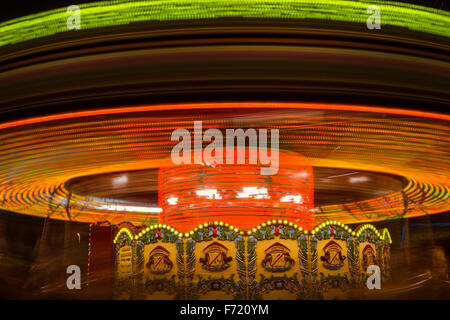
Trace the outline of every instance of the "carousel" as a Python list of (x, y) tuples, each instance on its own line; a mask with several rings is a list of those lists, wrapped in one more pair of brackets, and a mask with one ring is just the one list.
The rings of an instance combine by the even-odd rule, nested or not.
[[(114, 234), (110, 247), (114, 249), (116, 292), (134, 297), (154, 299), (268, 299), (323, 298), (352, 294), (352, 288), (364, 287), (368, 278), (367, 268), (372, 265), (379, 266), (383, 282), (390, 279), (390, 235), (387, 229), (378, 230), (370, 223), (441, 212), (449, 209), (449, 187), (445, 169), (449, 160), (442, 156), (448, 131), (448, 116), (399, 110), (329, 105), (307, 105), (287, 103), (203, 103), (196, 105), (166, 105), (76, 113), (7, 123), (2, 126), (5, 157), (14, 149), (15, 173), (14, 178), (2, 185), (3, 206), (17, 212), (90, 223), (93, 248), (96, 230), (107, 223)], [(226, 163), (174, 164), (171, 154), (178, 142), (171, 140), (172, 133), (179, 128), (194, 128), (194, 123), (176, 115), (184, 110), (195, 112), (205, 128), (215, 128), (220, 132), (230, 128), (267, 128), (279, 130), (279, 163), (275, 174), (261, 176), (262, 163), (250, 163), (250, 150), (246, 149), (242, 163)], [(201, 145), (206, 148), (214, 142), (203, 140)], [(94, 249), (88, 260), (95, 265)], [(4, 178), (9, 168), (3, 163)], [(30, 141), (31, 148), (18, 141)], [(379, 118), (382, 111), (390, 118)]]
[[(108, 253), (107, 264), (112, 269), (112, 295), (119, 299), (353, 299), (365, 294), (369, 277), (379, 276), (382, 286), (391, 282), (391, 236), (388, 228), (374, 226), (397, 220), (439, 214), (450, 210), (449, 150), (450, 116), (439, 111), (450, 104), (448, 46), (450, 15), (445, 11), (400, 2), (370, 1), (381, 9), (382, 27), (369, 29), (366, 1), (305, 1), (256, 0), (243, 4), (239, 1), (182, 1), (138, 2), (119, 0), (80, 5), (78, 19), (73, 10), (57, 9), (0, 23), (0, 102), (3, 120), (0, 124), (0, 209), (14, 213), (86, 225), (89, 229), (86, 257), (86, 285), (96, 287), (95, 277), (106, 269), (99, 261)], [(227, 150), (229, 141), (222, 140), (230, 129), (245, 134), (240, 148)], [(180, 138), (174, 133), (182, 132), (190, 151), (180, 152)], [(68, 28), (70, 22), (80, 19), (78, 27)], [(259, 133), (252, 145), (250, 133)], [(195, 134), (199, 121), (203, 127)]]

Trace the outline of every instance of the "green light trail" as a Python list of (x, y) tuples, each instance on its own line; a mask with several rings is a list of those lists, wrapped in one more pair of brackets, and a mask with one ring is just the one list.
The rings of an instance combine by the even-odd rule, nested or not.
[[(390, 26), (403, 27), (415, 31), (450, 37), (450, 13), (444, 11), (410, 4), (375, 0), (368, 1), (364, 0), (265, 0), (177, 0), (145, 1), (113, 0), (79, 5), (81, 12), (81, 30), (115, 26), (145, 21), (163, 21), (197, 19), (211, 19), (223, 17), (302, 19), (317, 19), (360, 23), (365, 25), (370, 14), (366, 12), (369, 5), (377, 5), (381, 10), (381, 26)], [(27, 16), (0, 23), (0, 46), (22, 42), (63, 32), (78, 32), (75, 30), (69, 30), (67, 26), (67, 19), (71, 14), (66, 12), (67, 7), (57, 9)]]

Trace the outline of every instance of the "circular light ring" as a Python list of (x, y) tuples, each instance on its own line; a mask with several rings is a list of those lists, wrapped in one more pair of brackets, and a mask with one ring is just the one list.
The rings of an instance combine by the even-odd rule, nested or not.
[[(366, 12), (369, 6), (375, 5), (380, 8), (383, 25), (407, 28), (412, 30), (445, 36), (449, 36), (450, 13), (444, 11), (405, 3), (400, 3), (377, 0), (368, 1), (332, 0), (315, 1), (309, 0), (254, 0), (250, 1), (232, 0), (167, 0), (155, 2), (120, 0), (97, 2), (79, 5), (81, 17), (80, 30), (86, 30), (103, 27), (109, 27), (145, 21), (161, 21), (203, 19), (215, 19), (223, 17), (289, 19), (316, 19), (360, 23), (365, 25), (370, 14)], [(0, 24), (0, 46), (43, 37), (63, 32), (74, 32), (67, 27), (68, 19), (74, 12), (68, 12), (66, 7), (6, 21)]]
[[(448, 186), (431, 184), (408, 179), (409, 183), (402, 191), (393, 193), (388, 195), (372, 199), (350, 203), (334, 205), (322, 206), (317, 209), (320, 213), (316, 215), (315, 223), (332, 219), (342, 219), (343, 211), (355, 217), (355, 221), (359, 220), (359, 222), (383, 220), (383, 215), (388, 219), (392, 219), (404, 217), (412, 217), (425, 215), (437, 209), (444, 211), (449, 209), (450, 190)], [(351, 221), (350, 219), (345, 221)]]
[[(337, 220), (347, 223), (358, 223), (437, 213), (450, 209), (449, 194), (450, 116), (416, 111), (358, 106), (296, 103), (210, 103), (149, 106), (96, 110), (41, 117), (0, 124), (0, 208), (7, 210), (32, 215), (85, 222), (108, 221), (115, 224), (125, 220), (137, 224), (155, 222), (159, 214), (98, 210), (98, 200), (70, 193), (65, 186), (65, 182), (77, 177), (112, 172), (119, 172), (164, 167), (170, 159), (170, 152), (175, 142), (170, 141), (171, 132), (177, 128), (187, 128), (192, 131), (193, 122), (189, 119), (177, 116), (176, 110), (202, 111), (197, 119), (212, 127), (223, 128), (237, 128), (236, 116), (252, 116), (252, 126), (259, 128), (278, 128), (280, 132), (280, 149), (305, 155), (313, 167), (326, 167), (387, 173), (404, 177), (409, 182), (402, 191), (360, 202), (315, 207), (315, 223), (330, 220)], [(223, 110), (224, 116), (218, 120), (208, 115), (208, 110)], [(152, 113), (160, 110), (172, 110), (166, 115)], [(263, 116), (253, 117), (262, 112)]]

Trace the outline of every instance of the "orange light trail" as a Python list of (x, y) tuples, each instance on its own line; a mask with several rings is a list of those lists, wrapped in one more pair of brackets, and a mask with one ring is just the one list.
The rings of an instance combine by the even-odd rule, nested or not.
[[(111, 203), (109, 199), (99, 199), (80, 194), (71, 194), (66, 184), (69, 180), (80, 177), (113, 172), (156, 169), (167, 165), (174, 142), (169, 137), (176, 127), (192, 130), (193, 120), (202, 120), (205, 128), (276, 128), (280, 130), (280, 150), (297, 153), (307, 158), (312, 166), (377, 172), (402, 176), (407, 182), (403, 189), (386, 196), (350, 203), (318, 206), (314, 208), (314, 223), (335, 219), (347, 223), (358, 223), (430, 214), (450, 210), (449, 196), (450, 192), (450, 142), (450, 116), (419, 111), (362, 106), (331, 104), (272, 102), (175, 104), (104, 109), (44, 116), (0, 124), (0, 207), (6, 210), (43, 217), (49, 216), (56, 219), (68, 219), (68, 210), (73, 221), (92, 222), (108, 220), (112, 223), (127, 221), (137, 224), (158, 221), (158, 213), (126, 212), (98, 209)], [(176, 112), (190, 109), (192, 115), (188, 117)]]
[(367, 106), (362, 106), (338, 104), (302, 103), (297, 103), (291, 102), (287, 103), (273, 102), (230, 102), (228, 103), (210, 103), (180, 104), (154, 105), (116, 108), (108, 109), (103, 109), (75, 112), (47, 116), (37, 117), (0, 124), (0, 129), (3, 129), (30, 124), (66, 119), (104, 115), (110, 115), (124, 113), (128, 113), (148, 111), (176, 110), (185, 109), (203, 109), (226, 108), (281, 108), (304, 109), (317, 109), (332, 110), (355, 111), (381, 113), (429, 118), (433, 119), (450, 120), (450, 115), (402, 109)]

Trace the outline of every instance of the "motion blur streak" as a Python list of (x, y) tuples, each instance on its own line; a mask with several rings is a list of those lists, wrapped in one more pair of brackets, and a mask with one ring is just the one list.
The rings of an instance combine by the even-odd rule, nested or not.
[[(374, 172), (397, 175), (406, 179), (404, 187), (385, 195), (351, 203), (342, 203), (319, 206), (315, 208), (315, 223), (331, 219), (339, 219), (345, 223), (372, 221), (414, 216), (441, 212), (449, 209), (450, 184), (448, 180), (450, 144), (449, 116), (392, 109), (339, 105), (279, 103), (239, 103), (240, 111), (236, 111), (237, 103), (213, 103), (148, 106), (74, 113), (3, 124), (0, 133), (3, 143), (0, 149), (0, 199), (2, 208), (31, 215), (48, 216), (57, 219), (69, 219), (66, 206), (70, 206), (71, 220), (87, 222), (107, 220), (117, 222), (126, 220), (138, 223), (154, 221), (159, 214), (100, 209), (108, 207), (108, 199), (73, 193), (70, 189), (70, 180), (79, 177), (89, 180), (89, 176), (116, 172), (158, 168), (170, 162), (170, 153), (174, 143), (170, 138), (172, 131), (180, 127), (192, 128), (193, 122), (176, 112), (160, 114), (159, 110), (191, 110), (190, 117), (203, 120), (204, 127), (228, 128), (235, 122), (245, 129), (248, 125), (280, 129), (280, 150), (294, 151), (307, 157), (313, 167), (322, 167)], [(356, 180), (352, 183), (364, 186), (366, 179)], [(344, 174), (342, 183), (347, 184), (347, 178)]]
[[(272, 272), (261, 265), (267, 254), (260, 230), (274, 232), (276, 241), (290, 248), (295, 261), (291, 275), (323, 255), (325, 246), (302, 256), (314, 258), (305, 264), (298, 260), (302, 239), (343, 239), (345, 264), (337, 273), (317, 260), (320, 269), (308, 268), (318, 285), (302, 285), (296, 293), (290, 292), (298, 279), (290, 278), (285, 294), (305, 298), (303, 288), (322, 288), (331, 299), (337, 286), (346, 289), (349, 279), (361, 279), (357, 271), (348, 279), (345, 271), (350, 265), (349, 236), (360, 242), (371, 235), (389, 245), (376, 252), (382, 256), (382, 290), (368, 290), (362, 280), (362, 291), (348, 291), (350, 299), (449, 298), (448, 284), (450, 191), (450, 13), (429, 7), (445, 8), (449, 1), (442, 0), (360, 0), (216, 0), (108, 1), (85, 4), (69, 3), (80, 7), (80, 29), (68, 30), (67, 0), (47, 1), (10, 11), (0, 23), (0, 249), (0, 298), (100, 298), (127, 297), (128, 285), (115, 288), (120, 249), (152, 239), (168, 249), (175, 268), (175, 256), (186, 262), (189, 256), (176, 254), (175, 243), (165, 243), (168, 235), (186, 246), (196, 240), (195, 266), (201, 269), (192, 279), (208, 271), (200, 266), (201, 233), (211, 228), (211, 237), (232, 221), (226, 232), (242, 238), (259, 237), (259, 250), (252, 266), (268, 275), (258, 285), (263, 291)], [(279, 130), (279, 154), (294, 156), (280, 165), (280, 177), (263, 178), (248, 167), (206, 165), (178, 167), (171, 162), (172, 132), (181, 127), (192, 133), (194, 121), (202, 121), (203, 129), (218, 129), (221, 133), (230, 128)], [(66, 290), (67, 265), (80, 265), (83, 276), (82, 290)], [(370, 29), (367, 24), (372, 5), (380, 7), (381, 29)], [(136, 267), (145, 267), (150, 252), (134, 250)], [(131, 246), (124, 252), (126, 269), (133, 272)], [(233, 260), (225, 273), (213, 273), (220, 277), (238, 265), (238, 255), (228, 251)], [(299, 224), (300, 229), (277, 235), (290, 224)], [(158, 285), (138, 292), (154, 291), (157, 298), (162, 298)], [(139, 284), (142, 273), (128, 280)], [(277, 279), (271, 297), (278, 297)], [(180, 278), (191, 277), (186, 267)], [(251, 262), (246, 249), (241, 256)], [(299, 242), (284, 236), (302, 237)], [(235, 280), (240, 282), (238, 273), (232, 273)], [(249, 267), (244, 278), (250, 279)], [(205, 297), (214, 298), (210, 290)]]
[[(364, 1), (325, 0), (321, 1), (301, 0), (286, 1), (282, 0), (256, 0), (252, 1), (230, 0), (208, 1), (176, 0), (154, 1), (121, 1), (107, 1), (80, 5), (82, 16), (82, 29), (114, 26), (136, 22), (149, 21), (157, 21), (233, 17), (258, 18), (309, 19), (319, 19), (365, 23), (368, 16), (366, 11), (368, 6), (378, 5), (383, 13), (383, 24), (392, 26), (405, 27), (414, 30), (440, 35), (449, 36), (450, 15), (444, 11), (402, 3), (393, 3), (378, 0)], [(70, 14), (66, 12), (66, 7), (20, 18), (0, 24), (0, 45), (10, 44), (67, 31), (67, 20)]]

